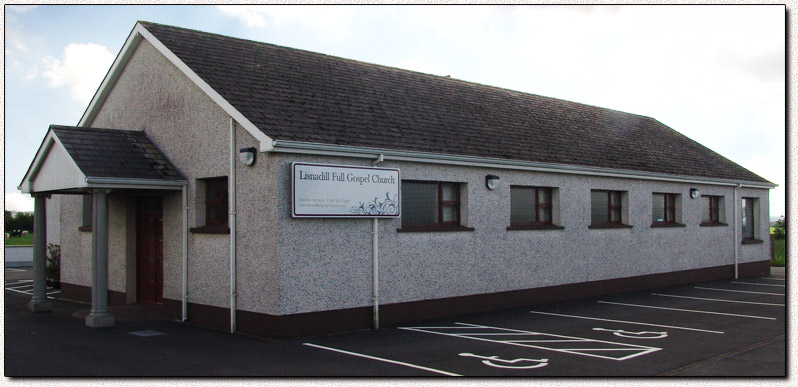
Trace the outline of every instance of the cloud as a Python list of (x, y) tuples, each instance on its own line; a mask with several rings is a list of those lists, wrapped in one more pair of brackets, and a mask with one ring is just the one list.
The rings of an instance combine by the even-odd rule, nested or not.
[(5, 211), (24, 212), (34, 211), (34, 199), (29, 195), (23, 194), (19, 192), (5, 192)]
[(69, 87), (70, 96), (82, 103), (88, 103), (91, 99), (114, 60), (114, 55), (103, 46), (93, 43), (84, 44), (72, 43), (67, 46), (61, 59), (49, 57), (44, 59), (45, 70), (43, 76), (50, 79), (50, 87)]
[(294, 5), (262, 6), (218, 5), (219, 10), (242, 21), (250, 28), (255, 27), (261, 28), (271, 24), (277, 28), (293, 25), (300, 25), (304, 28), (313, 30), (323, 36), (343, 37), (349, 35), (348, 27), (354, 17), (357, 7), (339, 6), (312, 6)]
[(263, 27), (265, 24), (265, 20), (262, 11), (259, 7), (252, 6), (230, 5), (219, 5), (218, 7), (222, 12), (242, 20), (246, 23), (248, 27)]

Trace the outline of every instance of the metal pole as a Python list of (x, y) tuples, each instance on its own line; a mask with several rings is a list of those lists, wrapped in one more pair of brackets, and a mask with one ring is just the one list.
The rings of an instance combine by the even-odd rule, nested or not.
[(372, 227), (372, 249), (373, 271), (373, 325), (375, 330), (379, 330), (379, 286), (378, 273), (379, 263), (378, 259), (379, 255), (378, 248), (378, 219), (374, 217)]
[(738, 190), (740, 187), (739, 183), (734, 189), (733, 199), (734, 201), (734, 242), (734, 275), (735, 279), (739, 279), (738, 267), (739, 243), (740, 243), (739, 239), (741, 236), (741, 230), (737, 227), (739, 227), (739, 221), (738, 204), (739, 206)]
[(229, 190), (229, 208), (230, 244), (230, 332), (235, 334), (236, 330), (236, 232), (236, 184), (235, 163), (236, 159), (235, 138), (235, 122), (231, 116), (229, 125), (230, 131), (230, 165)]
[(183, 221), (182, 260), (182, 321), (186, 321), (188, 319), (187, 310), (187, 275), (188, 265), (187, 260), (188, 254), (187, 250), (188, 232), (188, 212), (187, 185), (182, 188)]
[(46, 312), (52, 310), (52, 304), (47, 300), (46, 289), (46, 276), (45, 276), (46, 262), (46, 196), (41, 194), (36, 194), (34, 197), (34, 225), (33, 274), (33, 295), (28, 304), (28, 310), (32, 312)]
[[(372, 227), (372, 255), (373, 277), (373, 282), (372, 286), (373, 292), (372, 296), (373, 306), (373, 326), (375, 330), (379, 330), (379, 258), (378, 241), (379, 237), (378, 218), (373, 218)], [(372, 166), (376, 166), (384, 160), (384, 155), (380, 154), (372, 164)]]

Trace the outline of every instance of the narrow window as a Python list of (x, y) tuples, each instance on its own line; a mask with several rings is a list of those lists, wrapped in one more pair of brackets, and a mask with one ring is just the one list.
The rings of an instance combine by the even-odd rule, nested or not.
[(206, 226), (224, 228), (228, 227), (228, 190), (227, 177), (220, 177), (205, 180), (205, 186), (206, 190), (205, 194)]
[(712, 224), (721, 222), (720, 215), (720, 206), (721, 198), (718, 196), (703, 196), (703, 194), (701, 198), (702, 202), (702, 218), (701, 220), (702, 224)]
[(459, 226), (461, 221), (460, 212), (460, 184), (456, 183), (409, 181), (402, 181), (402, 227), (451, 226)]
[(652, 221), (654, 224), (663, 223), (669, 223), (676, 224), (676, 195), (672, 194), (654, 193), (652, 196), (652, 206), (653, 210), (652, 215)]
[(742, 235), (743, 239), (755, 239), (755, 226), (754, 211), (755, 199), (751, 198), (742, 198)]
[(548, 187), (511, 187), (511, 226), (548, 225), (552, 225), (552, 189)]
[(80, 231), (92, 231), (93, 217), (93, 197), (92, 193), (87, 195), (83, 195), (82, 214), (82, 220), (81, 225), (79, 228)]
[(614, 224), (622, 224), (622, 206), (621, 202), (622, 196), (622, 191), (591, 190), (591, 225)]

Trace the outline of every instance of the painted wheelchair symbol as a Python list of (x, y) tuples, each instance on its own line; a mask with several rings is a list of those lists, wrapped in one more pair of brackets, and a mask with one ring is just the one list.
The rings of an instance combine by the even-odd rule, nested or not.
[(615, 335), (621, 337), (639, 339), (657, 339), (664, 338), (668, 336), (667, 332), (659, 332), (647, 331), (633, 332), (621, 330), (616, 330), (601, 328), (593, 328), (593, 330), (598, 331), (604, 331), (611, 332)]
[[(497, 356), (482, 356), (470, 353), (460, 353), (459, 356), (476, 358), (481, 359), (483, 364), (493, 367), (507, 369), (532, 369), (548, 366), (548, 359), (531, 359), (521, 358), (510, 360), (501, 359)], [(538, 364), (522, 365), (513, 365), (521, 362), (532, 362)], [(497, 364), (493, 362), (502, 363), (504, 364)]]

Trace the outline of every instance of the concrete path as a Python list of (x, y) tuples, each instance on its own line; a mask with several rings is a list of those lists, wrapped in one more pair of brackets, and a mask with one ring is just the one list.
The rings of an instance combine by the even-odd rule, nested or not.
[(5, 246), (5, 267), (21, 267), (32, 266), (33, 256), (33, 246)]

